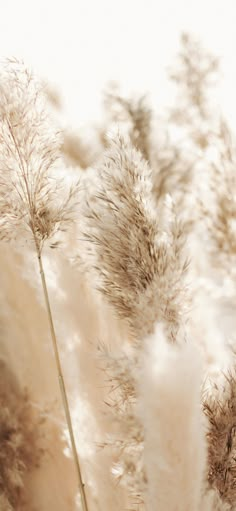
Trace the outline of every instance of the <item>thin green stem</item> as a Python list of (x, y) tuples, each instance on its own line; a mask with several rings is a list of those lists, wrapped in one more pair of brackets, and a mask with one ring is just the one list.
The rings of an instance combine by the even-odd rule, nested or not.
[(80, 466), (78, 454), (76, 446), (71, 417), (67, 394), (61, 365), (57, 341), (54, 325), (51, 308), (43, 264), (40, 247), (39, 246), (35, 235), (34, 238), (37, 254), (42, 285), (43, 291), (46, 307), (50, 328), (51, 337), (53, 345), (54, 352), (59, 382), (63, 404), (68, 428), (72, 450), (78, 478), (79, 491), (80, 491), (82, 506), (83, 511), (88, 511), (88, 508), (84, 484), (82, 479)]

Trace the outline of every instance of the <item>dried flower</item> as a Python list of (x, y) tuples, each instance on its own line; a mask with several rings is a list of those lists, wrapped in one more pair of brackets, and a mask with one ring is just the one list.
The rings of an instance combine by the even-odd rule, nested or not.
[(201, 396), (202, 369), (199, 354), (195, 346), (188, 342), (181, 342), (173, 344), (168, 343), (163, 332), (162, 325), (157, 325), (155, 334), (146, 340), (140, 371), (139, 390), (139, 416), (144, 428), (144, 465), (147, 479), (146, 492), (147, 508), (167, 511), (200, 511), (202, 495), (204, 491), (206, 467), (206, 449), (204, 417), (200, 406)]
[(236, 444), (235, 440), (236, 422), (236, 380), (234, 374), (229, 374), (225, 379), (225, 384), (223, 388), (220, 388), (215, 384), (211, 394), (206, 396), (204, 402), (204, 410), (209, 422), (209, 428), (207, 436), (208, 442), (208, 456), (209, 468), (208, 479), (211, 486), (218, 491), (223, 501), (233, 506), (236, 501)]
[(23, 65), (16, 61), (10, 61), (2, 68), (0, 90), (0, 163), (1, 167), (0, 184), (0, 235), (1, 239), (14, 237), (23, 229), (30, 231), (41, 250), (43, 244), (46, 239), (50, 238), (59, 230), (63, 230), (66, 224), (71, 221), (76, 191), (76, 187), (70, 187), (68, 194), (62, 195), (62, 183), (52, 173), (59, 155), (60, 137), (52, 128), (45, 110), (44, 99), (41, 86)]
[(40, 436), (40, 421), (36, 417), (26, 393), (20, 390), (14, 377), (5, 364), (1, 361), (0, 382), (0, 508), (4, 511), (10, 510), (21, 511), (28, 509), (24, 485), (25, 479), (33, 469), (37, 468), (40, 462), (41, 452), (38, 441)]
[(87, 262), (94, 271), (97, 277), (96, 284), (121, 317), (128, 321), (131, 327), (140, 338), (152, 331), (155, 321), (164, 318), (174, 327), (178, 326), (185, 307), (185, 303), (183, 278), (186, 272), (187, 264), (184, 252), (185, 235), (181, 224), (176, 217), (171, 199), (167, 198), (164, 206), (161, 210), (155, 209), (151, 191), (152, 185), (150, 168), (142, 158), (140, 153), (119, 137), (111, 145), (104, 158), (104, 163), (99, 166), (99, 174), (96, 182), (88, 194), (86, 216), (86, 249)]
[(55, 359), (62, 400), (66, 417), (78, 480), (82, 506), (83, 511), (87, 511), (87, 504), (77, 451), (68, 401), (61, 364), (57, 340), (42, 258), (42, 251), (45, 240), (50, 239), (58, 230), (62, 230), (73, 218), (77, 187), (71, 186), (69, 191), (63, 200), (58, 200), (59, 189), (54, 176), (49, 174), (58, 156), (58, 137), (51, 129), (45, 112), (40, 88), (29, 72), (16, 61), (8, 62), (2, 73), (0, 89), (0, 162), (1, 168), (0, 185), (0, 207), (1, 219), (0, 230), (1, 238), (10, 238), (22, 227), (31, 232), (38, 261), (42, 287)]
[(132, 145), (142, 153), (144, 159), (149, 161), (150, 155), (150, 136), (151, 128), (152, 112), (148, 104), (146, 95), (140, 97), (136, 100), (132, 98), (126, 99), (118, 94), (115, 90), (110, 89), (105, 94), (105, 106), (114, 121), (128, 121), (132, 124), (129, 129), (129, 134)]

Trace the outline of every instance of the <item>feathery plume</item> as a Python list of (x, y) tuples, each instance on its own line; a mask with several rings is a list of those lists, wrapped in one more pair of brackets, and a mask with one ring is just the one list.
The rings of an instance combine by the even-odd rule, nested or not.
[(208, 478), (210, 486), (219, 492), (221, 499), (231, 506), (235, 506), (236, 498), (236, 443), (235, 439), (236, 423), (236, 383), (235, 374), (232, 373), (225, 377), (225, 384), (220, 389), (216, 383), (210, 395), (206, 395), (203, 403), (206, 416), (208, 417), (209, 425), (207, 436), (208, 442), (208, 457), (209, 469)]
[(214, 136), (215, 150), (215, 158), (211, 165), (210, 172), (210, 191), (211, 201), (205, 204), (201, 204), (204, 222), (207, 227), (210, 240), (209, 251), (212, 263), (221, 273), (229, 275), (235, 279), (234, 270), (234, 266), (236, 251), (236, 230), (235, 225), (236, 205), (235, 196), (236, 184), (235, 173), (236, 151), (235, 141), (226, 122), (221, 118), (219, 122), (218, 133)]
[(85, 234), (87, 262), (89, 269), (93, 269), (96, 276), (96, 284), (121, 317), (127, 321), (136, 335), (141, 338), (151, 332), (155, 321), (165, 318), (171, 329), (177, 328), (185, 308), (186, 300), (184, 286), (184, 281), (187, 265), (184, 249), (185, 238), (183, 228), (176, 217), (171, 199), (167, 196), (164, 208), (155, 210), (152, 194), (151, 170), (138, 151), (119, 136), (111, 145), (104, 158), (104, 162), (99, 167), (99, 174), (92, 190), (90, 189), (87, 195), (86, 221)]
[(201, 409), (201, 385), (202, 375), (201, 364), (197, 350), (190, 342), (169, 344), (158, 325), (155, 334), (146, 340), (139, 384), (139, 415), (144, 427), (144, 463), (147, 479), (146, 492), (147, 508), (167, 511), (199, 511), (204, 488), (206, 465), (206, 448), (204, 416)]
[(53, 171), (59, 156), (60, 138), (52, 127), (46, 112), (42, 87), (24, 66), (17, 61), (8, 61), (1, 71), (0, 98), (0, 161), (1, 167), (0, 186), (0, 235), (1, 239), (10, 238), (23, 229), (31, 233), (41, 252), (45, 239), (51, 239), (57, 231), (65, 229), (67, 223), (72, 221), (75, 204), (75, 197), (77, 190), (77, 186), (70, 187), (67, 194), (62, 191), (62, 182), (54, 176)]
[[(186, 124), (193, 128), (198, 124), (198, 131), (204, 128), (204, 123), (209, 117), (209, 94), (208, 96), (209, 87), (215, 83), (218, 72), (218, 59), (205, 50), (200, 43), (189, 34), (184, 32), (181, 37), (181, 48), (178, 57), (178, 61), (175, 69), (170, 74), (171, 79), (175, 81), (179, 87), (179, 96), (178, 107), (172, 110), (172, 120), (176, 120), (178, 124)], [(201, 147), (200, 139), (199, 144)], [(205, 145), (203, 140), (203, 146)]]
[(148, 104), (146, 95), (140, 97), (136, 100), (132, 98), (131, 99), (127, 99), (121, 96), (114, 90), (111, 89), (106, 91), (104, 100), (105, 106), (114, 121), (127, 121), (131, 123), (129, 130), (129, 134), (132, 145), (141, 152), (145, 160), (149, 161), (150, 155), (150, 137), (152, 116), (152, 112)]
[(40, 431), (40, 421), (36, 416), (33, 410), (26, 392), (20, 390), (14, 376), (2, 360), (0, 366), (1, 369), (0, 374), (0, 509), (3, 511), (22, 511), (28, 508), (24, 484), (26, 478), (30, 471), (38, 467), (42, 453), (38, 443)]
[(111, 449), (114, 454), (113, 469), (113, 473), (120, 486), (128, 490), (129, 500), (138, 499), (142, 504), (142, 491), (144, 487), (144, 483), (145, 475), (143, 471), (143, 463), (142, 459), (143, 447), (143, 433), (141, 424), (138, 416), (136, 412), (136, 397), (137, 391), (136, 376), (136, 372), (138, 361), (138, 350), (134, 343), (123, 343), (122, 347), (115, 353), (108, 349), (104, 346), (100, 345), (100, 358), (106, 378), (107, 390), (106, 403), (112, 420), (114, 425), (113, 432), (105, 441), (104, 445), (106, 449)]
[(59, 192), (57, 182), (51, 172), (58, 157), (59, 139), (57, 135), (51, 128), (46, 114), (40, 86), (29, 72), (17, 60), (8, 62), (2, 70), (0, 84), (0, 162), (1, 166), (0, 187), (0, 238), (11, 238), (13, 233), (22, 228), (31, 233), (38, 260), (41, 281), (55, 358), (60, 387), (78, 479), (83, 511), (87, 511), (87, 503), (80, 468), (65, 385), (62, 370), (46, 280), (42, 257), (42, 251), (45, 241), (52, 238), (57, 230), (63, 230), (68, 223), (72, 221), (75, 206), (74, 201), (77, 190), (73, 185), (63, 200), (58, 200)]

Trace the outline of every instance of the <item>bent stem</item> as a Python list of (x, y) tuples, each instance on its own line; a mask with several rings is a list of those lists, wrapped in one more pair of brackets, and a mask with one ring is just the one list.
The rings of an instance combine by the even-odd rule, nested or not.
[(76, 446), (72, 423), (69, 405), (60, 359), (56, 335), (54, 325), (51, 308), (48, 292), (44, 269), (41, 255), (41, 251), (37, 240), (34, 235), (34, 238), (37, 254), (42, 285), (43, 291), (46, 307), (50, 328), (51, 337), (53, 345), (54, 352), (59, 382), (63, 404), (68, 428), (72, 450), (77, 473), (78, 480), (78, 484), (81, 497), (82, 509), (84, 511), (88, 511), (88, 508), (84, 484), (82, 480), (81, 472), (78, 454)]

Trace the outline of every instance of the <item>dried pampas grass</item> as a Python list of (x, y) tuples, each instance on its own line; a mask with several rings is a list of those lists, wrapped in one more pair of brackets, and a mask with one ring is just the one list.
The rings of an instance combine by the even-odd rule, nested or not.
[[(84, 137), (72, 131), (59, 134), (47, 112), (47, 101), (62, 109), (56, 98), (19, 62), (13, 59), (2, 65), (0, 75), (0, 227), (1, 300), (0, 443), (0, 509), (4, 511), (76, 511), (122, 511), (126, 509), (156, 511), (234, 511), (236, 507), (235, 482), (235, 304), (234, 175), (235, 143), (229, 127), (210, 101), (209, 91), (217, 73), (217, 60), (202, 49), (198, 43), (184, 34), (177, 67), (171, 75), (178, 87), (177, 104), (159, 123), (146, 95), (126, 98), (114, 90), (105, 94), (105, 117), (97, 128), (93, 127), (94, 139), (86, 145)], [(62, 397), (66, 421), (62, 413)]]
[(28, 502), (25, 481), (31, 472), (38, 468), (42, 454), (40, 447), (40, 418), (35, 411), (25, 390), (21, 390), (17, 381), (5, 363), (1, 360), (0, 383), (0, 498), (1, 510), (5, 511), (10, 510), (18, 511), (29, 509), (30, 502)]

